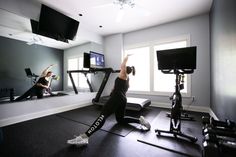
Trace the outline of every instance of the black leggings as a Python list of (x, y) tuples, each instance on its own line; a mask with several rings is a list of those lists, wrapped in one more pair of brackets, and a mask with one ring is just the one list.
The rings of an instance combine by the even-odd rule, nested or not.
[(35, 86), (32, 87), (28, 90), (22, 95), (14, 100), (16, 101), (20, 101), (27, 98), (29, 96), (35, 96), (36, 95), (38, 99), (43, 98), (43, 91), (44, 93), (43, 89), (39, 89)]
[(122, 124), (133, 123), (140, 123), (139, 119), (137, 118), (125, 116), (125, 109), (127, 101), (128, 100), (124, 97), (118, 96), (112, 96), (104, 106), (102, 111), (100, 115), (94, 122), (91, 127), (87, 130), (85, 134), (89, 137), (90, 136), (95, 132), (101, 128), (104, 124), (106, 120), (111, 114), (115, 113), (115, 115), (117, 122)]

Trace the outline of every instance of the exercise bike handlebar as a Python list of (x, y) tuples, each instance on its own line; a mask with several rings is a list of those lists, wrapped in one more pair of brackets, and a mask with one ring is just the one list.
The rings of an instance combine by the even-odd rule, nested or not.
[(192, 74), (194, 71), (194, 69), (162, 69), (161, 71), (165, 74)]

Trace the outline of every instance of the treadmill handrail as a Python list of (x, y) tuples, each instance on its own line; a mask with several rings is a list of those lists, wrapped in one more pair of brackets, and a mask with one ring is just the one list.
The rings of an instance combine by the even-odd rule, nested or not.
[[(67, 72), (71, 80), (72, 84), (75, 94), (78, 94), (78, 91), (75, 85), (74, 80), (72, 76), (72, 73), (81, 73), (86, 74), (88, 73), (103, 72), (105, 73), (105, 75), (103, 79), (102, 84), (100, 86), (96, 96), (94, 100), (92, 101), (96, 100), (94, 101), (99, 101), (101, 95), (104, 89), (110, 75), (110, 73), (117, 73), (121, 71), (119, 70), (114, 70), (111, 68), (91, 68), (88, 70), (67, 70)], [(91, 88), (90, 86), (91, 84), (89, 83), (90, 90), (91, 92)]]
[(121, 71), (119, 70), (114, 70), (111, 68), (91, 68), (88, 70), (67, 70), (67, 73), (91, 73), (100, 72), (98, 71), (104, 72), (111, 71), (113, 73), (117, 73)]

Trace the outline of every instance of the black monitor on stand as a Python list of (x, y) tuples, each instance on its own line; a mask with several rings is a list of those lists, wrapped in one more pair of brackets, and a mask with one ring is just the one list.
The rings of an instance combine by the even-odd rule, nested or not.
[(34, 85), (36, 83), (37, 79), (39, 76), (40, 75), (37, 75), (33, 73), (32, 73), (30, 68), (25, 68), (25, 72), (27, 76), (27, 77), (31, 79), (31, 84)]
[[(163, 73), (168, 74), (176, 74), (176, 72), (187, 74), (189, 74), (193, 73), (194, 69), (196, 69), (196, 47), (188, 47), (184, 48), (170, 49), (158, 51), (157, 50), (158, 69), (162, 71)], [(188, 114), (183, 110), (181, 114), (181, 119), (184, 120), (190, 120), (190, 121), (194, 120), (194, 118)], [(184, 84), (179, 84), (182, 86), (182, 90), (184, 88)], [(170, 113), (167, 113), (167, 116), (170, 117)], [(173, 95), (169, 98), (172, 100)]]
[(163, 130), (156, 129), (155, 132), (157, 132), (159, 136), (162, 133), (166, 133), (173, 134), (175, 138), (180, 137), (182, 137), (188, 139), (193, 142), (197, 142), (197, 138), (189, 135), (187, 135), (181, 132), (181, 113), (183, 109), (182, 104), (182, 98), (180, 90), (184, 88), (183, 85), (183, 75), (185, 74), (189, 74), (193, 73), (196, 68), (196, 47), (188, 47), (184, 48), (172, 49), (167, 50), (157, 51), (158, 69), (162, 71), (163, 73), (168, 74), (174, 74), (176, 75), (175, 86), (175, 91), (172, 96), (172, 104), (170, 116), (170, 130), (167, 131)]
[(196, 69), (196, 47), (188, 47), (184, 48), (172, 49), (157, 51), (158, 69), (162, 71), (164, 73), (170, 73), (176, 70), (182, 71), (182, 73), (186, 73), (188, 74), (193, 73), (194, 69)]

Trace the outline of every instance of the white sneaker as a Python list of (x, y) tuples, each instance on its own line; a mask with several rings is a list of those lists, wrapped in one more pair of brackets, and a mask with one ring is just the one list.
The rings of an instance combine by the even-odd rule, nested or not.
[(140, 124), (145, 127), (148, 129), (146, 130), (150, 130), (151, 126), (149, 122), (142, 116), (140, 116), (139, 121), (140, 119)]
[(82, 146), (88, 145), (88, 140), (89, 138), (88, 137), (84, 137), (81, 135), (80, 136), (76, 136), (74, 139), (68, 140), (67, 139), (67, 144), (79, 146), (79, 147)]

